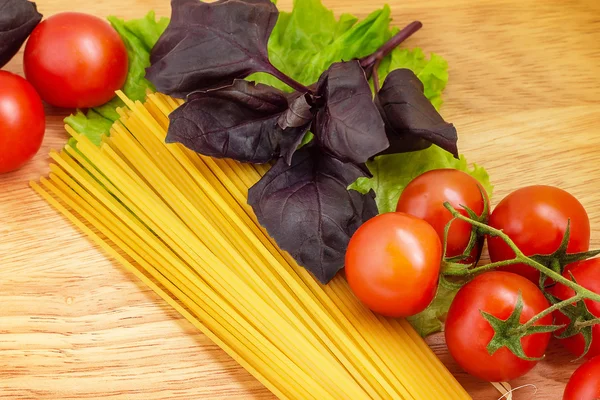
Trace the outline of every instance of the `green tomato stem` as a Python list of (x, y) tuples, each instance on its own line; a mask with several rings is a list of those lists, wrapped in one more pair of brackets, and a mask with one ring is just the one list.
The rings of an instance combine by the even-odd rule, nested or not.
[[(600, 295), (585, 288), (568, 279), (564, 278), (562, 275), (524, 255), (522, 252), (510, 238), (510, 237), (500, 230), (494, 228), (465, 216), (458, 212), (450, 203), (446, 202), (444, 205), (452, 214), (456, 218), (469, 223), (488, 235), (501, 238), (511, 249), (516, 255), (514, 259), (506, 261), (510, 264), (522, 263), (532, 267), (544, 274), (555, 281), (564, 285), (574, 290), (577, 296), (579, 296), (583, 299), (588, 299), (600, 302)], [(489, 264), (486, 268), (490, 269)]]
[(533, 317), (527, 322), (519, 327), (516, 332), (525, 332), (538, 321), (543, 318), (553, 313), (553, 312), (571, 304), (575, 303), (581, 300), (583, 296), (577, 295), (568, 299), (555, 304), (538, 314)]
[(479, 267), (468, 269), (464, 271), (454, 273), (452, 272), (446, 274), (448, 275), (453, 275), (457, 276), (466, 275), (474, 275), (501, 267), (515, 264), (516, 263), (515, 259), (511, 259), (483, 265)]
[(587, 327), (593, 326), (599, 324), (600, 324), (600, 318), (595, 319), (581, 322), (577, 322), (576, 321), (575, 326), (577, 329), (581, 329)]

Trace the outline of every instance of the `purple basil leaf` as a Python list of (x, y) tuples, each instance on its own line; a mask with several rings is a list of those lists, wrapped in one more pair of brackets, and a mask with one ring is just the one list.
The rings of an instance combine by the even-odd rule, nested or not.
[(42, 15), (38, 11), (35, 3), (25, 0), (0, 0), (0, 68), (7, 64), (18, 51), (27, 38), (42, 19)]
[(307, 269), (322, 283), (328, 283), (343, 266), (345, 253), (350, 238), (357, 228), (367, 220), (378, 214), (373, 192), (364, 195), (352, 190), (348, 192), (347, 187), (358, 178), (367, 176), (360, 168), (350, 163), (345, 163), (321, 151), (318, 146), (310, 144), (297, 151), (290, 166), (281, 158), (258, 183), (249, 189), (248, 200), (260, 222), (281, 248), (289, 252), (299, 264)]
[[(296, 92), (288, 96), (288, 100), (289, 104), (289, 108), (282, 114), (278, 120), (278, 126), (282, 129), (286, 130), (285, 143), (281, 146), (282, 150), (281, 155), (289, 166), (292, 160), (293, 155), (300, 144), (304, 136), (308, 131), (314, 118), (314, 111), (311, 105), (311, 99), (309, 94), (301, 94)], [(286, 140), (292, 140), (289, 144)]]
[(386, 125), (386, 132), (391, 146), (383, 154), (407, 152), (424, 149), (435, 144), (458, 157), (457, 142), (458, 138), (456, 129), (452, 124), (446, 123), (424, 94), (424, 88), (422, 83), (410, 69), (398, 69), (391, 72), (387, 77), (381, 89), (377, 95), (377, 103)]
[(193, 91), (210, 89), (230, 85), (234, 79), (244, 78), (252, 73), (260, 71), (270, 72), (273, 68), (268, 59), (267, 43), (278, 16), (278, 10), (271, 0), (221, 0), (211, 3), (207, 3), (197, 0), (172, 0), (172, 17), (169, 25), (153, 49), (151, 55), (151, 65), (147, 70), (147, 77), (160, 92), (182, 98)]
[(300, 127), (311, 123), (314, 117), (314, 114), (312, 110), (310, 96), (309, 94), (302, 94), (295, 92), (289, 96), (289, 109), (284, 113), (282, 115), (278, 122), (279, 126), (283, 129)]
[(264, 163), (278, 157), (281, 153), (291, 156), (309, 127), (281, 129), (278, 125), (278, 120), (288, 109), (288, 95), (275, 88), (242, 80), (236, 80), (233, 85), (221, 89), (190, 94), (183, 105), (169, 115), (170, 122), (166, 142), (178, 142), (195, 151), (204, 155), (221, 158), (230, 158), (243, 162)]
[(358, 61), (334, 63), (321, 77), (318, 84), (318, 93), (324, 105), (319, 110), (313, 128), (313, 132), (319, 145), (337, 158), (345, 162), (364, 163), (370, 158), (386, 149), (389, 145), (382, 118), (373, 100), (373, 96), (364, 72)]

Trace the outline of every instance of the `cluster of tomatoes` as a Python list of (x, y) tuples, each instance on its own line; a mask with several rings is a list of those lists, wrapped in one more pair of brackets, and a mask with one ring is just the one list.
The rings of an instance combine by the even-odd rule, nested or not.
[[(359, 299), (375, 312), (391, 317), (407, 317), (423, 311), (435, 297), (444, 259), (459, 256), (468, 251), (473, 227), (469, 222), (455, 219), (443, 203), (448, 202), (463, 215), (468, 216), (467, 208), (485, 222), (488, 199), (481, 185), (471, 176), (458, 170), (442, 169), (427, 172), (413, 180), (402, 193), (395, 212), (382, 214), (368, 221), (359, 228), (350, 241), (347, 252), (345, 273), (350, 286)], [(449, 351), (460, 366), (475, 377), (494, 382), (516, 379), (529, 371), (545, 353), (551, 338), (551, 332), (534, 333), (518, 338), (525, 357), (519, 357), (505, 346), (490, 351), (488, 347), (496, 333), (488, 318), (506, 321), (514, 314), (518, 301), (524, 305), (517, 322), (523, 324), (550, 307), (549, 301), (540, 288), (540, 271), (524, 264), (511, 264), (478, 275), (459, 290), (450, 307), (445, 321), (445, 336)], [(525, 256), (553, 254), (559, 249), (569, 225), (567, 252), (571, 254), (590, 250), (590, 225), (587, 213), (578, 200), (566, 191), (551, 186), (532, 186), (517, 190), (502, 200), (489, 216), (488, 225), (504, 232)], [(600, 398), (600, 324), (592, 327), (592, 343), (585, 357), (591, 360), (574, 374), (563, 399), (590, 400)], [(567, 265), (563, 276), (596, 293), (600, 293), (600, 259), (592, 259)], [(515, 259), (515, 253), (501, 237), (487, 237), (489, 253), (492, 263)], [(559, 340), (577, 357), (585, 352), (585, 341), (582, 333)], [(558, 309), (538, 320), (532, 325), (567, 325), (572, 321)], [(576, 294), (572, 288), (551, 282), (545, 290), (559, 300), (567, 300)], [(463, 261), (473, 265), (479, 258), (483, 244), (483, 235)], [(600, 303), (586, 300), (585, 304), (591, 314), (600, 317)], [(451, 220), (451, 224), (446, 237), (445, 228)]]
[(128, 70), (127, 50), (119, 35), (108, 23), (97, 17), (79, 13), (63, 13), (55, 15), (40, 23), (34, 30), (29, 38), (25, 49), (23, 62), (26, 79), (6, 71), (0, 71), (0, 173), (12, 171), (21, 167), (35, 155), (41, 146), (45, 130), (46, 120), (42, 100), (53, 106), (69, 108), (87, 108), (99, 106), (109, 101), (125, 82)]

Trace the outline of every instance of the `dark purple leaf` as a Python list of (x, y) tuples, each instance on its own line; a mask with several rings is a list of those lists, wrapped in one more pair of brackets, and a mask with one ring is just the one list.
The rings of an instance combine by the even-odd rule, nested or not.
[(286, 139), (293, 138), (293, 141), (282, 146), (281, 156), (285, 159), (286, 163), (290, 166), (293, 155), (300, 144), (304, 136), (308, 131), (314, 118), (314, 110), (310, 104), (311, 100), (309, 94), (302, 94), (295, 92), (288, 97), (289, 107), (280, 117), (278, 121), (278, 126), (282, 129), (286, 130)]
[(370, 158), (386, 149), (389, 145), (382, 118), (373, 100), (373, 96), (364, 72), (358, 61), (334, 63), (321, 77), (318, 86), (318, 93), (324, 105), (319, 110), (313, 128), (313, 132), (320, 146), (340, 160), (357, 163), (364, 163)]
[(278, 122), (279, 126), (283, 129), (300, 127), (311, 123), (314, 115), (310, 102), (310, 94), (301, 94), (296, 92), (290, 95), (289, 104), (290, 102), (289, 108), (281, 117)]
[(204, 155), (221, 158), (231, 158), (242, 162), (265, 163), (283, 154), (290, 157), (309, 127), (291, 127), (284, 130), (278, 126), (278, 120), (288, 109), (288, 95), (270, 86), (248, 82), (243, 80), (236, 80), (232, 86), (205, 92), (195, 92), (189, 95), (186, 102), (170, 115), (170, 124), (166, 142), (179, 142), (191, 149)]
[(381, 154), (400, 153), (424, 149), (435, 144), (458, 157), (457, 132), (452, 124), (446, 123), (431, 103), (423, 93), (423, 84), (410, 69), (398, 69), (391, 72), (387, 77), (381, 89), (377, 95), (377, 102), (386, 126), (386, 132), (391, 146)]
[(350, 238), (360, 225), (377, 214), (377, 209), (373, 193), (363, 195), (355, 191), (348, 191), (347, 187), (357, 179), (366, 175), (360, 168), (350, 163), (345, 163), (323, 152), (316, 145), (307, 145), (296, 152), (292, 160), (292, 165), (287, 165), (283, 159), (279, 160), (257, 184), (250, 188), (248, 200), (260, 222), (281, 248), (289, 252), (299, 264), (309, 270), (322, 283), (328, 283), (343, 266), (345, 253)]
[(278, 16), (277, 7), (269, 0), (221, 0), (211, 3), (207, 3), (197, 0), (172, 0), (172, 17), (169, 25), (153, 49), (151, 55), (151, 65), (147, 70), (147, 77), (157, 88), (160, 92), (182, 98), (193, 91), (210, 89), (230, 85), (236, 78), (244, 78), (252, 73), (260, 71), (270, 72), (273, 68), (268, 59), (267, 43)]
[(18, 51), (27, 38), (42, 19), (42, 15), (38, 11), (35, 3), (24, 0), (0, 0), (0, 68), (7, 64)]

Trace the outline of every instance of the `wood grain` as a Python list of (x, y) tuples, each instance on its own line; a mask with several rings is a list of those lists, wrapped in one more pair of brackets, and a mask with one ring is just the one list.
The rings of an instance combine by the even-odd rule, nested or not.
[[(66, 139), (61, 120), (69, 111), (48, 108), (48, 128), (43, 147), (34, 160), (17, 172), (0, 176), (0, 399), (273, 399), (272, 395), (239, 366), (144, 287), (108, 259), (30, 190), (26, 183), (47, 172), (49, 149), (62, 147)], [(587, 207), (592, 223), (592, 245), (600, 248), (600, 198), (597, 194), (600, 154), (600, 3), (595, 0), (394, 0), (389, 2), (398, 26), (419, 18), (425, 27), (406, 44), (440, 54), (449, 61), (451, 77), (442, 113), (460, 129), (460, 148), (470, 160), (486, 166), (496, 186), (495, 203), (516, 187), (537, 183), (556, 185), (572, 192)], [(515, 393), (515, 399), (560, 399), (564, 385), (576, 366), (559, 346), (553, 346), (545, 362), (512, 385), (536, 384), (538, 393), (527, 387)], [(66, 0), (39, 0), (38, 7), (45, 16), (62, 11), (82, 11), (104, 16), (111, 14), (127, 18), (139, 17), (154, 8), (160, 16), (170, 14), (167, 0), (155, 0), (75, 2)], [(497, 399), (499, 394), (488, 384), (468, 377), (451, 361), (440, 334), (427, 340), (476, 400)], [(356, 0), (324, 0), (336, 13), (351, 12), (362, 17), (383, 2), (363, 2)], [(22, 60), (19, 54), (6, 68), (21, 74)], [(280, 0), (280, 8), (290, 9), (291, 0)]]

